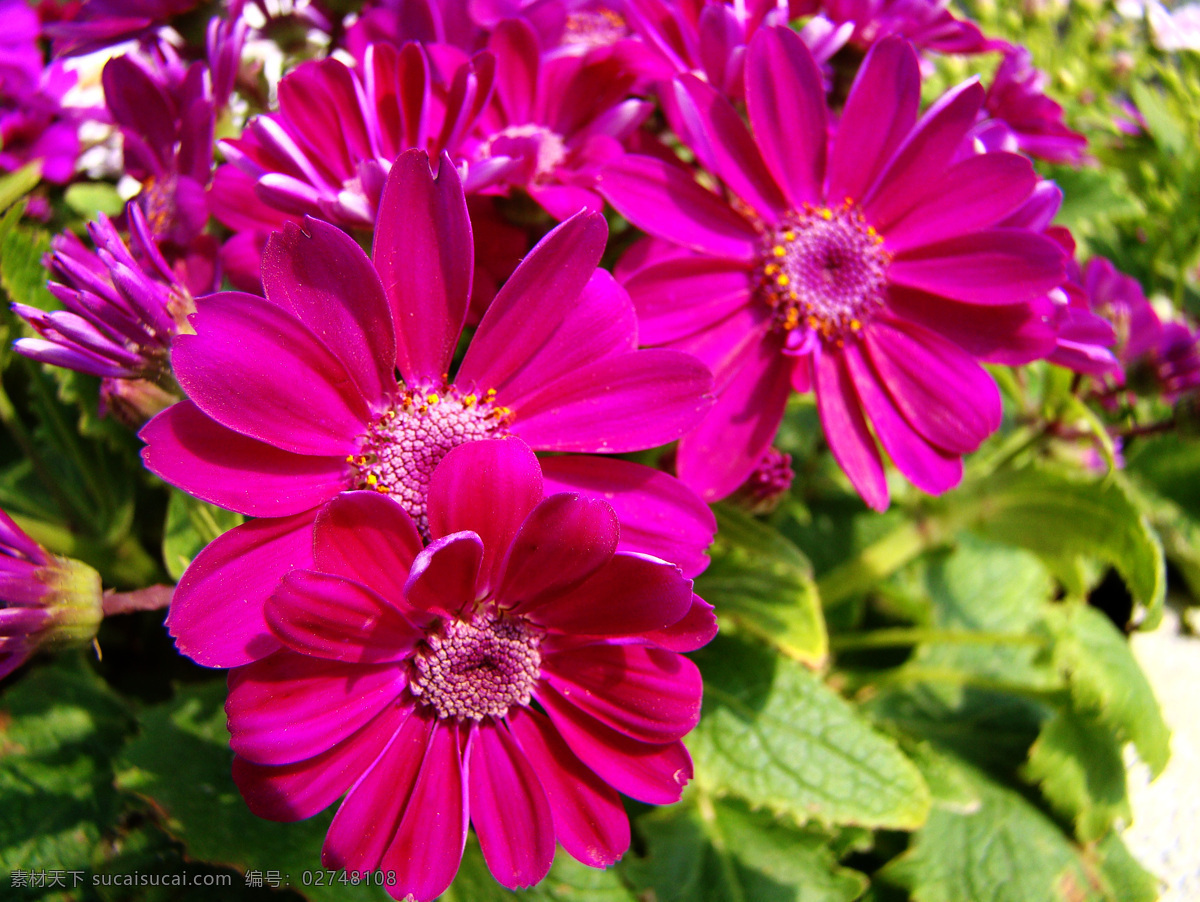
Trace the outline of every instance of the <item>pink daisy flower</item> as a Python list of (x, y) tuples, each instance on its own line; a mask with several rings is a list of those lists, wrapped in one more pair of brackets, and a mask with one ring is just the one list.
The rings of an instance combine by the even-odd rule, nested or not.
[(600, 188), (612, 205), (655, 240), (623, 266), (623, 280), (638, 307), (642, 343), (689, 349), (712, 367), (720, 398), (703, 423), (679, 443), (678, 473), (711, 500), (730, 494), (753, 470), (776, 434), (790, 392), (813, 390), (830, 450), (869, 505), (882, 510), (889, 497), (877, 440), (912, 483), (933, 494), (951, 488), (962, 478), (962, 458), (1000, 425), (999, 391), (978, 360), (1027, 360), (1043, 354), (1054, 333), (1037, 301), (1064, 280), (1063, 253), (1053, 241), (1027, 228), (994, 226), (1026, 202), (1038, 183), (1028, 159), (1006, 153), (971, 154), (964, 142), (983, 102), (983, 89), (973, 80), (946, 94), (918, 121), (920, 79), (916, 55), (907, 41), (892, 37), (873, 46), (858, 74), (832, 140), (819, 70), (802, 39), (785, 28), (767, 28), (751, 40), (745, 69), (750, 131), (726, 99), (695, 77), (681, 77), (675, 93), (700, 158), (711, 161), (728, 194), (721, 196), (698, 185), (687, 171), (658, 159), (629, 156), (605, 172)]
[[(468, 442), (514, 434), (539, 450), (615, 453), (651, 448), (673, 440), (697, 422), (710, 405), (711, 375), (697, 359), (674, 350), (636, 350), (636, 317), (628, 296), (598, 264), (608, 233), (599, 214), (583, 214), (563, 223), (534, 248), (496, 295), (453, 378), (448, 375), (466, 315), (472, 268), (471, 235), (464, 196), (453, 165), (444, 157), (436, 180), (422, 151), (399, 156), (383, 192), (372, 260), (343, 231), (315, 219), (271, 237), (262, 267), (266, 299), (230, 291), (199, 299), (191, 322), (197, 334), (177, 337), (171, 352), (175, 375), (189, 398), (157, 416), (142, 431), (146, 466), (169, 482), (202, 499), (260, 519), (226, 533), (196, 558), (176, 592), (168, 622), (181, 650), (212, 666), (235, 666), (273, 651), (277, 643), (263, 641), (262, 604), (284, 572), (311, 560), (311, 529), (315, 508), (344, 490), (369, 489), (396, 499), (425, 535), (431, 534), (425, 499), (433, 470), (450, 449)], [(547, 482), (553, 489), (609, 498), (622, 523), (622, 546), (672, 560), (691, 574), (699, 571), (715, 525), (707, 508), (672, 477), (625, 461), (564, 456), (546, 460)]]
[(949, 0), (823, 0), (823, 14), (836, 24), (851, 23), (855, 26), (848, 43), (865, 51), (878, 41), (892, 35), (905, 37), (920, 49), (945, 53), (968, 54), (982, 53), (995, 48), (972, 21), (957, 19), (948, 9)]
[(432, 900), (454, 880), (471, 823), (493, 876), (510, 889), (535, 883), (547, 875), (557, 843), (587, 866), (606, 867), (621, 857), (631, 839), (619, 791), (652, 805), (675, 802), (692, 773), (691, 760), (680, 739), (697, 723), (703, 687), (698, 669), (677, 651), (699, 647), (713, 634), (678, 626), (691, 609), (691, 584), (675, 567), (654, 558), (618, 552), (618, 521), (607, 503), (573, 494), (544, 495), (538, 460), (520, 440), (487, 440), (452, 450), (434, 472), (429, 494), (430, 542), (425, 548), (413, 522), (395, 501), (372, 493), (345, 493), (322, 508), (314, 532), (314, 565), (289, 573), (266, 604), (266, 621), (281, 650), (231, 673), (227, 709), (236, 781), (253, 812), (284, 822), (309, 817), (346, 794), (326, 837), (321, 859), (326, 868), (394, 874), (391, 896)]

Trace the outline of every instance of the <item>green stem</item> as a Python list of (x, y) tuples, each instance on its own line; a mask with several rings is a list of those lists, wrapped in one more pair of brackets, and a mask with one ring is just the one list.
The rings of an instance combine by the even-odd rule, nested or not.
[(945, 529), (934, 519), (907, 521), (887, 536), (864, 549), (857, 557), (838, 566), (821, 577), (817, 583), (820, 598), (824, 604), (831, 607), (869, 589), (927, 550), (945, 542)]
[(1065, 682), (1043, 687), (1032, 686), (1025, 683), (986, 677), (952, 668), (913, 666), (905, 666), (896, 669), (863, 677), (863, 685), (870, 685), (876, 688), (920, 684), (939, 683), (1023, 697), (1044, 702), (1054, 702), (1060, 699), (1063, 692), (1068, 691)]
[(113, 509), (112, 496), (105, 478), (97, 478), (97, 474), (91, 468), (89, 460), (78, 443), (75, 431), (63, 421), (57, 402), (45, 383), (45, 375), (31, 369), (31, 385), (38, 394), (46, 425), (56, 436), (60, 447), (67, 451), (74, 463), (98, 509), (106, 514)]
[(830, 648), (835, 651), (890, 647), (902, 647), (928, 643), (967, 645), (1032, 646), (1040, 647), (1046, 644), (1042, 638), (1035, 635), (980, 631), (913, 628), (892, 628), (859, 633), (830, 636)]

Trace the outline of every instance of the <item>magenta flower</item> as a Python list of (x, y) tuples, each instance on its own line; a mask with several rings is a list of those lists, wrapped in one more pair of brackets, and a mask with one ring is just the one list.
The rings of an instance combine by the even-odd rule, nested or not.
[(1102, 257), (1092, 257), (1081, 274), (1081, 281), (1091, 308), (1111, 322), (1116, 332), (1116, 352), (1121, 362), (1127, 364), (1143, 356), (1156, 346), (1161, 337), (1163, 325), (1136, 279), (1117, 270), (1112, 262)]
[(593, 868), (611, 866), (630, 844), (629, 823), (617, 792), (654, 805), (675, 802), (693, 771), (681, 739), (698, 721), (702, 688), (699, 671), (677, 651), (699, 647), (713, 634), (679, 627), (692, 605), (691, 583), (675, 567), (654, 558), (618, 552), (618, 521), (607, 503), (573, 494), (544, 495), (537, 459), (520, 440), (487, 440), (455, 448), (439, 465), (429, 487), (429, 546), (399, 504), (372, 493), (345, 493), (321, 508), (314, 534), (314, 566), (289, 573), (267, 603), (266, 621), (281, 650), (231, 673), (227, 709), (236, 782), (254, 813), (286, 822), (309, 817), (346, 795), (327, 834), (321, 858), (326, 868), (395, 873), (391, 896), (431, 900), (448, 887), (457, 871), (470, 822), (493, 876), (506, 887), (529, 886), (547, 875), (557, 844)]
[(835, 457), (871, 507), (886, 508), (888, 492), (876, 439), (913, 484), (935, 494), (959, 483), (963, 456), (1000, 425), (1000, 393), (978, 360), (1025, 361), (1045, 354), (1055, 332), (1035, 303), (1064, 280), (1062, 251), (1053, 241), (1027, 228), (993, 226), (1026, 203), (1038, 184), (1028, 159), (1005, 153), (972, 154), (964, 141), (983, 102), (983, 89), (971, 81), (948, 93), (917, 121), (920, 81), (916, 56), (908, 42), (892, 37), (873, 46), (851, 90), (835, 135), (827, 142), (829, 116), (817, 66), (801, 38), (785, 28), (767, 28), (752, 39), (745, 65), (749, 131), (728, 101), (694, 76), (679, 78), (675, 92), (701, 159), (711, 161), (728, 195), (706, 191), (685, 171), (655, 158), (628, 156), (604, 174), (600, 187), (613, 206), (655, 240), (622, 266), (622, 277), (638, 308), (642, 343), (687, 349), (711, 365), (720, 398), (703, 423), (680, 442), (677, 467), (681, 478), (712, 500), (729, 494), (751, 473), (775, 436), (790, 391), (814, 391), (826, 438)]
[(77, 116), (62, 107), (62, 99), (75, 83), (76, 75), (65, 70), (59, 62), (43, 69), (32, 84), (16, 76), (0, 85), (0, 173), (13, 171), (35, 161), (40, 161), (42, 178), (62, 185), (72, 178), (80, 148)]
[(559, 221), (583, 209), (601, 211), (603, 202), (593, 189), (599, 168), (624, 154), (624, 144), (654, 108), (651, 103), (630, 96), (638, 75), (611, 54), (598, 50), (584, 55), (543, 53), (534, 30), (523, 20), (501, 22), (487, 44), (496, 61), (496, 91), (491, 104), (484, 111), (474, 132), (464, 141), (463, 154), (471, 161), (467, 179), (467, 190), (503, 193), (519, 186)]
[[(314, 215), (343, 227), (369, 227), (374, 223), (383, 187), (393, 160), (405, 149), (423, 149), (436, 158), (445, 149), (454, 155), (464, 134), (480, 114), (490, 94), (494, 64), (489, 54), (470, 59), (452, 47), (439, 47), (437, 53), (412, 43), (399, 49), (388, 44), (375, 44), (367, 49), (360, 66), (352, 68), (333, 58), (302, 63), (285, 76), (279, 87), (279, 111), (254, 117), (240, 138), (221, 143), (228, 160), (253, 182), (255, 199), (290, 216)], [(222, 179), (219, 169), (213, 187), (213, 210), (221, 221), (238, 228), (235, 217), (245, 209), (245, 179)]]
[(91, 641), (103, 617), (100, 576), (91, 568), (77, 561), (51, 555), (21, 530), (6, 513), (0, 510), (0, 678), (9, 675), (40, 648), (52, 649)]
[(980, 124), (980, 137), (991, 147), (1019, 151), (1050, 162), (1080, 164), (1088, 139), (1064, 125), (1062, 107), (1044, 93), (1048, 79), (1046, 74), (1034, 67), (1029, 51), (1022, 47), (1008, 46), (986, 95), (984, 106), (989, 119)]
[(215, 116), (210, 75), (204, 63), (185, 64), (170, 46), (161, 42), (140, 55), (124, 55), (111, 59), (105, 66), (102, 77), (106, 104), (121, 131), (125, 171), (143, 184), (136, 199), (155, 237), (182, 247), (188, 245), (206, 227), (209, 213), (205, 190), (212, 173)]
[(173, 18), (199, 5), (200, 0), (84, 0), (80, 8), (71, 19), (48, 24), (44, 29), (45, 34), (53, 39), (52, 49), (55, 56), (83, 54), (151, 33)]
[[(17, 303), (12, 308), (35, 329), (40, 337), (15, 340), (14, 350), (32, 359), (100, 377), (102, 406), (114, 408), (122, 420), (138, 425), (179, 399), (180, 391), (170, 371), (169, 350), (176, 334), (190, 330), (186, 317), (194, 310), (193, 291), (161, 255), (139, 207), (132, 203), (128, 207), (131, 235), (128, 247), (103, 213), (88, 228), (97, 250), (91, 251), (69, 231), (53, 239), (46, 265), (60, 282), (49, 282), (50, 291), (62, 304), (64, 309), (49, 312)], [(214, 271), (200, 265), (201, 291), (211, 291), (220, 279)]]
[[(271, 237), (262, 267), (266, 299), (229, 291), (200, 299), (192, 321), (196, 334), (177, 338), (172, 353), (175, 374), (189, 398), (158, 416), (143, 429), (145, 464), (165, 480), (207, 501), (262, 519), (226, 533), (197, 558), (175, 594), (169, 624), (183, 652), (217, 645), (205, 636), (219, 620), (222, 653), (204, 663), (230, 667), (262, 656), (262, 603), (282, 573), (311, 559), (311, 526), (315, 508), (342, 491), (370, 488), (397, 500), (424, 534), (429, 535), (426, 495), (433, 470), (450, 449), (471, 441), (514, 434), (539, 450), (614, 453), (650, 448), (672, 441), (696, 423), (710, 405), (711, 377), (699, 360), (672, 350), (636, 351), (636, 316), (627, 295), (606, 272), (596, 269), (606, 241), (605, 221), (597, 214), (578, 215), (557, 228), (535, 247), (496, 295), (453, 379), (448, 376), (467, 308), (472, 268), (471, 236), (464, 196), (453, 165), (444, 157), (436, 180), (423, 151), (409, 151), (398, 158), (383, 192), (372, 261), (345, 232), (315, 219)], [(547, 483), (554, 489), (610, 498), (622, 523), (622, 547), (654, 554), (681, 565), (690, 575), (702, 569), (714, 524), (705, 505), (668, 476), (624, 461), (564, 456), (546, 460)]]
[(1182, 320), (1174, 320), (1163, 325), (1161, 336), (1147, 358), (1151, 373), (1165, 400), (1169, 403), (1175, 403), (1184, 395), (1193, 393), (1200, 389), (1200, 332)]
[(748, 477), (734, 492), (730, 497), (731, 502), (756, 514), (766, 514), (774, 511), (787, 496), (795, 477), (791, 456), (771, 446)]
[(905, 37), (921, 50), (930, 50), (943, 53), (968, 54), (982, 53), (995, 48), (974, 23), (954, 17), (948, 9), (949, 0), (823, 0), (823, 14), (836, 24), (851, 23), (855, 26), (848, 42), (864, 51), (883, 38), (893, 35)]

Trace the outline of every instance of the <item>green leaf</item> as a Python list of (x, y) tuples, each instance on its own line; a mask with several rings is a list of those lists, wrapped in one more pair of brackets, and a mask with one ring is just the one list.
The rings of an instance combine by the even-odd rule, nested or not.
[(1137, 444), (1127, 460), (1127, 470), (1151, 485), (1158, 494), (1180, 506), (1194, 519), (1200, 520), (1200, 442), (1193, 437), (1186, 437), (1175, 434), (1167, 434)]
[(889, 739), (874, 731), (860, 713), (801, 665), (752, 642), (729, 637), (719, 637), (694, 656), (705, 677), (705, 696), (701, 722), (686, 741), (695, 761), (697, 785), (713, 796), (734, 795), (753, 805), (804, 821), (910, 829), (923, 822), (929, 807), (928, 791), (916, 768)]
[(1147, 130), (1161, 148), (1170, 155), (1181, 154), (1190, 144), (1189, 129), (1186, 124), (1181, 124), (1171, 110), (1161, 92), (1148, 86), (1145, 82), (1135, 81), (1130, 88), (1133, 101), (1146, 122)]
[(12, 870), (87, 869), (95, 848), (117, 819), (120, 806), (114, 786), (111, 760), (134, 723), (125, 706), (84, 662), (82, 653), (61, 656), (52, 666), (34, 667), (0, 697), (0, 849), (0, 875), (6, 886)]
[(1067, 677), (1071, 693), (1079, 710), (1093, 714), (1098, 721), (1113, 731), (1119, 740), (1132, 742), (1155, 776), (1162, 772), (1169, 757), (1169, 732), (1149, 682), (1134, 657), (1127, 640), (1100, 611), (1082, 604), (1067, 604), (1047, 610), (1047, 623), (1056, 641), (1053, 647), (1054, 663)]
[(64, 200), (70, 208), (84, 218), (90, 220), (97, 218), (97, 213), (103, 213), (110, 217), (117, 217), (125, 210), (125, 204), (120, 197), (114, 185), (102, 182), (81, 182), (69, 186), (64, 195)]
[(0, 177), (0, 210), (4, 210), (10, 207), (35, 188), (41, 180), (42, 169), (41, 160), (34, 160), (18, 169)]
[(1137, 215), (1144, 208), (1131, 193), (1123, 177), (1113, 169), (1091, 168), (1072, 168), (1065, 166), (1053, 167), (1053, 178), (1063, 191), (1063, 202), (1054, 222), (1073, 230), (1082, 227), (1087, 228), (1096, 217)]
[(1166, 587), (1165, 562), (1161, 544), (1143, 512), (1136, 506), (1118, 480), (1090, 481), (1047, 469), (1033, 468), (992, 477), (974, 499), (977, 509), (971, 525), (977, 532), (993, 540), (1027, 548), (1040, 556), (1053, 568), (1079, 557), (1096, 557), (1112, 565), (1121, 575), (1135, 600), (1145, 607), (1144, 625), (1150, 629), (1160, 621)]
[(1027, 780), (1038, 783), (1053, 809), (1075, 825), (1076, 836), (1083, 841), (1097, 840), (1108, 832), (1117, 818), (1129, 819), (1132, 815), (1127, 796), (1125, 772), (1120, 743), (1116, 741), (1112, 731), (1092, 716), (1068, 709), (1061, 709), (1045, 723), (1037, 740), (1032, 747), (1022, 774)]
[(1112, 888), (1113, 898), (1119, 902), (1156, 902), (1159, 898), (1159, 881), (1136, 860), (1115, 831), (1111, 831), (1090, 850), (1096, 865)]
[(989, 902), (1125, 902), (1052, 820), (1016, 792), (993, 781), (983, 774), (947, 756), (938, 767), (956, 770), (958, 779), (977, 797), (973, 806), (935, 804), (926, 825), (916, 833), (909, 850), (878, 872), (878, 880), (908, 889), (914, 902), (962, 902), (978, 900)]
[(720, 616), (773, 645), (785, 654), (812, 666), (820, 666), (828, 655), (828, 640), (822, 611), (808, 561), (792, 542), (775, 530), (739, 510), (724, 507), (716, 509), (719, 527), (711, 566), (697, 581), (697, 592), (715, 606)]
[(343, 885), (303, 886), (303, 873), (320, 869), (320, 849), (333, 814), (332, 809), (307, 820), (284, 824), (259, 819), (248, 810), (231, 778), (232, 754), (225, 725), (225, 685), (223, 681), (181, 689), (173, 701), (146, 709), (140, 719), (142, 733), (125, 747), (118, 762), (117, 786), (151, 800), (165, 830), (187, 847), (189, 857), (246, 871), (277, 872), (284, 883), (315, 902), (332, 902), (387, 898), (381, 888)]
[(240, 515), (206, 503), (177, 490), (171, 489), (163, 542), (163, 559), (169, 574), (173, 580), (178, 581), (195, 556), (210, 542), (225, 532), (243, 522), (244, 518)]
[(0, 281), (12, 302), (20, 303), (46, 310), (56, 309), (60, 306), (46, 287), (48, 273), (42, 263), (43, 256), (50, 250), (50, 236), (45, 230), (29, 227), (19, 222), (12, 222), (7, 218), (20, 209), (19, 205), (8, 212), (5, 218), (4, 226), (0, 228)]
[(601, 870), (582, 865), (559, 848), (555, 860), (547, 877), (531, 888), (515, 892), (507, 889), (497, 883), (488, 870), (477, 841), (473, 834), (468, 841), (459, 871), (450, 888), (439, 898), (439, 902), (505, 902), (516, 899), (532, 902), (637, 902), (637, 898), (624, 884), (615, 869)]
[(638, 821), (639, 832), (645, 836), (646, 855), (628, 862), (625, 870), (643, 897), (651, 893), (656, 902), (854, 902), (869, 883), (863, 874), (839, 866), (823, 838), (794, 829), (762, 812), (753, 812), (731, 801), (715, 801), (700, 794), (692, 805), (686, 802), (657, 810)]

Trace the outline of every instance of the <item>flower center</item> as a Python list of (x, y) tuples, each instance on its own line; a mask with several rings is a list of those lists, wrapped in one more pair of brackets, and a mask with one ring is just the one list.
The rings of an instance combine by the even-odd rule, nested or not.
[(561, 43), (567, 46), (581, 45), (586, 48), (608, 46), (629, 35), (629, 28), (624, 18), (617, 12), (606, 7), (599, 7), (592, 10), (580, 10), (570, 13), (567, 18)]
[(779, 226), (765, 233), (760, 276), (763, 295), (775, 312), (776, 327), (786, 332), (803, 327), (828, 340), (842, 341), (850, 334), (857, 333), (883, 304), (886, 296), (886, 273), (892, 257), (882, 246), (882, 238), (866, 221), (858, 208), (849, 203), (837, 208), (805, 206), (803, 210), (790, 212)]
[(371, 489), (394, 497), (412, 517), (422, 535), (428, 538), (426, 496), (433, 471), (451, 449), (467, 442), (504, 435), (512, 412), (507, 408), (492, 404), (496, 391), (490, 390), (483, 396), (462, 393), (453, 386), (443, 386), (436, 390), (422, 389), (405, 391), (369, 425), (366, 432), (359, 437), (357, 453), (347, 456), (349, 487), (356, 489)]
[(541, 637), (524, 619), (484, 611), (478, 613), (469, 621), (446, 621), (426, 637), (425, 645), (413, 659), (414, 672), (410, 682), (412, 692), (434, 708), (440, 718), (483, 720), (486, 716), (503, 717), (512, 705), (528, 705), (540, 674), (541, 657), (539, 649)]
[(509, 125), (491, 137), (483, 147), (481, 159), (499, 155), (522, 157), (530, 160), (532, 171), (530, 181), (535, 182), (551, 175), (567, 153), (563, 137), (543, 126), (535, 124)]

